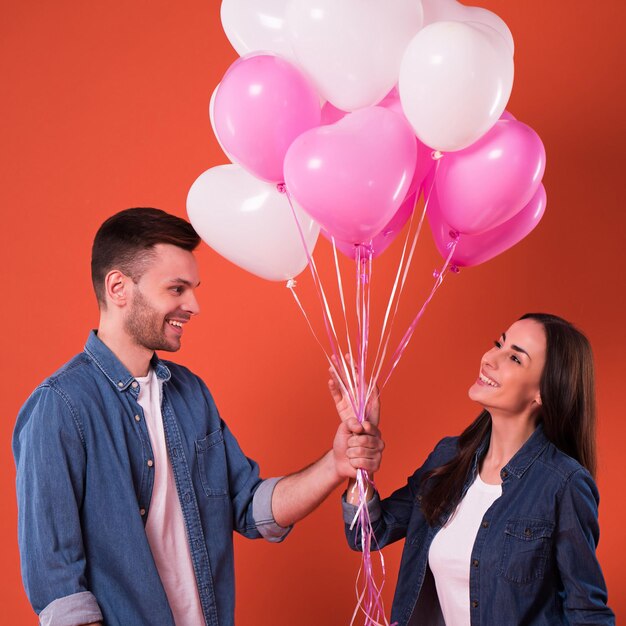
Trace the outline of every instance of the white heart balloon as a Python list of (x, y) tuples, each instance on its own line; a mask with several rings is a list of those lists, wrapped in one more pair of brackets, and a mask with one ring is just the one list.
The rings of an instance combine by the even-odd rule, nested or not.
[(293, 49), (299, 64), (315, 82), (320, 96), (343, 111), (352, 111), (375, 104), (384, 98), (397, 82), (401, 61), (407, 45), (422, 26), (423, 17), (420, 0), (291, 0), (287, 7), (286, 14)]
[[(201, 174), (191, 187), (187, 199), (187, 212), (191, 223), (202, 239), (218, 253), (242, 268), (267, 280), (280, 281), (293, 278), (305, 269), (308, 259), (302, 238), (286, 195), (279, 192), (276, 185), (259, 180), (238, 165), (230, 164), (214, 167)], [(313, 252), (319, 233), (319, 227), (299, 206), (293, 205), (309, 253)]]
[(505, 22), (496, 14), (484, 8), (471, 6), (466, 6), (455, 0), (422, 0), (425, 26), (434, 22), (441, 21), (479, 22), (491, 27), (499, 33), (505, 40), (510, 50), (511, 54), (514, 54), (514, 42), (512, 34)]
[(402, 107), (417, 136), (424, 144), (443, 152), (460, 150), (474, 143), (494, 125), (504, 111), (512, 89), (514, 68), (513, 59), (503, 39), (491, 28), (483, 24), (456, 22), (435, 22), (423, 28), (409, 44), (402, 62), (399, 80), (399, 90)]
[(267, 51), (276, 53), (291, 61), (295, 60), (287, 30), (285, 11), (289, 0), (223, 0), (221, 7), (221, 19), (224, 30), (231, 44), (240, 56), (256, 51)]
[(236, 160), (231, 155), (224, 147), (218, 136), (216, 129), (214, 117), (214, 106), (217, 93), (221, 83), (218, 83), (211, 96), (209, 106), (209, 117), (212, 129), (215, 137), (220, 147), (229, 160), (234, 163)]

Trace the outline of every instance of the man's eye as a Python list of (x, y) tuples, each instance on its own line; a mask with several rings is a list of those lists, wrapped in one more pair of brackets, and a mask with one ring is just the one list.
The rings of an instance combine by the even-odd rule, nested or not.
[(182, 293), (182, 287), (178, 286), (177, 286), (169, 288), (173, 291), (173, 292), (179, 295)]

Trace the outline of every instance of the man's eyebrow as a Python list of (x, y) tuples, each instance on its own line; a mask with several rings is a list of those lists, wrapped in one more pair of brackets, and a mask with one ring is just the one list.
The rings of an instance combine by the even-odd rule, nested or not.
[(189, 287), (198, 287), (201, 285), (200, 281), (194, 286), (194, 284), (190, 281), (186, 279), (180, 278), (172, 278), (174, 279), (169, 279), (168, 283), (173, 283), (182, 284)]

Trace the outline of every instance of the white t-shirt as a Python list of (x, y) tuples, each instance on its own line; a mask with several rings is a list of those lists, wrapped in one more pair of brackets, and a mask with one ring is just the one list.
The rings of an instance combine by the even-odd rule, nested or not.
[(161, 408), (161, 383), (152, 368), (147, 376), (135, 378), (140, 385), (138, 401), (143, 410), (154, 456), (152, 469), (155, 473), (152, 494), (146, 527), (147, 538), (177, 626), (197, 626), (205, 623), (202, 611), (181, 507), (167, 450)]
[(478, 473), (476, 478), (457, 507), (454, 513), (445, 525), (436, 535), (431, 545), (429, 553), (429, 565), (434, 577), (439, 601), (446, 626), (470, 626), (470, 601), (469, 586), (471, 554), (479, 527), (485, 513), (502, 492), (501, 486), (484, 483)]

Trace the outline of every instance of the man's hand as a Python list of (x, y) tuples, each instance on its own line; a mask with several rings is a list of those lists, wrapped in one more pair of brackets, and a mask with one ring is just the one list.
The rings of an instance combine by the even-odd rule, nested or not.
[(338, 475), (343, 478), (356, 478), (357, 469), (363, 469), (372, 474), (378, 470), (380, 466), (385, 445), (381, 437), (381, 433), (376, 425), (366, 420), (361, 425), (356, 418), (352, 416), (341, 422), (334, 439), (333, 446), (333, 457)]

